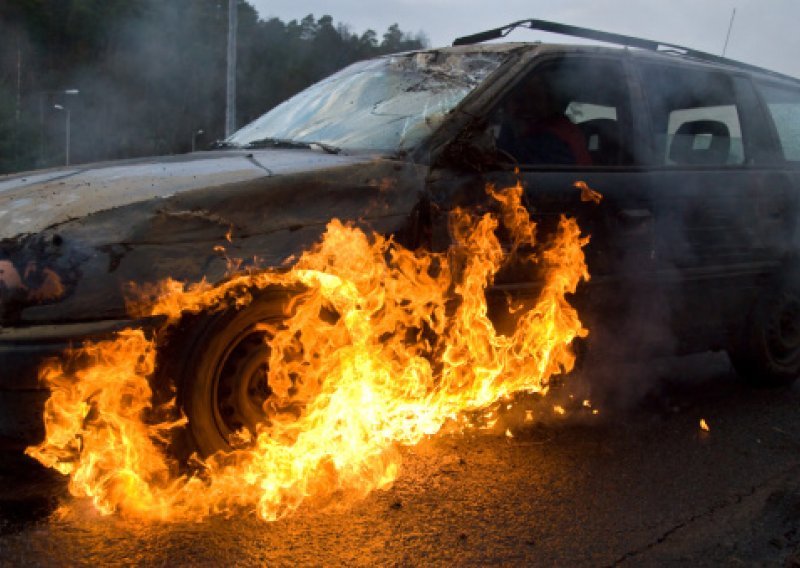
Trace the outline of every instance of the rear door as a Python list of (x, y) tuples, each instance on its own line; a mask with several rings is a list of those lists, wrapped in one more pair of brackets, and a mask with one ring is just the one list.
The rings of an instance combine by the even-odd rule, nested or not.
[(762, 205), (759, 220), (763, 227), (762, 231), (770, 256), (796, 255), (799, 244), (797, 226), (798, 201), (800, 201), (800, 84), (766, 79), (756, 79), (755, 84), (769, 116), (763, 123), (767, 131), (765, 145), (771, 151), (764, 157), (765, 169), (771, 169), (770, 179), (775, 181), (766, 186), (761, 196)]
[(652, 196), (652, 209), (657, 222), (655, 229), (655, 255), (658, 260), (658, 281), (672, 284), (673, 327), (679, 344), (687, 348), (708, 343), (723, 345), (725, 335), (741, 320), (760, 277), (774, 269), (777, 262), (772, 248), (786, 221), (785, 201), (788, 196), (786, 179), (772, 164), (764, 127), (765, 120), (751, 83), (746, 76), (702, 66), (642, 61), (638, 65), (641, 88), (646, 99), (650, 130), (648, 187)]

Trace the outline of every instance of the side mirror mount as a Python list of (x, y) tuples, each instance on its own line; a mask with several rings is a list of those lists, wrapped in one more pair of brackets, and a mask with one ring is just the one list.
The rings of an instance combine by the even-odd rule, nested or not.
[(465, 128), (443, 151), (438, 161), (440, 165), (460, 169), (480, 172), (492, 169), (505, 169), (515, 166), (514, 160), (505, 152), (497, 148), (495, 127), (491, 125), (484, 119), (476, 119)]

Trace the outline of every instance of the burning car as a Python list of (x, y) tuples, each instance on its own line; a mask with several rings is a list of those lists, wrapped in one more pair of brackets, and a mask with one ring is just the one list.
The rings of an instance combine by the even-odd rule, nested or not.
[[(151, 341), (130, 365), (144, 365), (167, 401), (174, 394), (187, 421), (184, 446), (205, 456), (239, 447), (269, 425), (297, 420), (320, 387), (301, 378), (315, 356), (306, 345), (295, 345), (299, 327), (278, 346), (271, 343), (305, 287), (328, 287), (319, 267), (339, 262), (355, 280), (371, 258), (391, 257), (400, 273), (407, 251), (429, 251), (410, 288), (432, 308), (423, 325), (402, 327), (424, 354), (414, 364), (430, 360), (453, 307), (440, 292), (455, 289), (466, 299), (467, 281), (443, 284), (429, 297), (423, 281), (439, 278), (451, 260), (462, 269), (469, 264), (452, 253), (453, 245), (495, 261), (478, 243), (478, 224), (451, 220), (462, 211), (492, 212), (509, 223), (495, 232), (505, 260), (488, 274), (485, 310), (502, 331), (501, 308), (546, 297), (551, 267), (584, 250), (592, 282), (581, 284), (572, 300), (590, 333), (588, 350), (608, 356), (726, 349), (740, 375), (757, 384), (788, 384), (800, 373), (800, 300), (796, 254), (800, 147), (800, 81), (779, 74), (666, 44), (531, 20), (457, 41), (454, 47), (398, 54), (355, 64), (314, 85), (265, 114), (211, 150), (186, 155), (83, 166), (15, 175), (0, 179), (0, 436), (28, 444), (41, 437), (42, 364), (76, 346), (115, 340)], [(333, 218), (379, 236), (377, 254), (336, 261), (336, 252), (361, 239), (344, 229), (319, 265), (306, 258)], [(624, 48), (533, 43), (479, 44), (520, 25), (621, 44)], [(563, 349), (586, 329), (554, 298), (556, 318), (568, 331), (558, 336), (556, 354), (533, 359), (542, 378), (575, 362)], [(95, 383), (84, 395), (80, 422), (89, 420), (89, 399), (117, 398), (139, 413), (134, 394)], [(339, 291), (307, 326), (337, 325), (349, 300)], [(298, 364), (273, 377), (266, 367), (276, 349), (300, 354)], [(581, 260), (558, 292), (570, 295), (584, 274)], [(489, 382), (473, 383), (469, 404), (486, 403)], [(521, 377), (528, 352), (506, 346), (507, 355), (519, 356)], [(347, 322), (352, 338), (365, 333), (360, 320)], [(396, 304), (401, 312), (416, 303), (413, 293)], [(60, 366), (48, 386), (72, 376)], [(427, 415), (418, 408), (402, 408), (424, 423)], [(512, 221), (523, 212), (536, 222)], [(69, 366), (94, 355), (85, 350)], [(437, 430), (417, 424), (415, 434)], [(542, 311), (524, 325), (543, 321)], [(95, 360), (111, 361), (113, 349)], [(538, 242), (559, 244), (541, 251)], [(506, 194), (490, 188), (516, 188)]]

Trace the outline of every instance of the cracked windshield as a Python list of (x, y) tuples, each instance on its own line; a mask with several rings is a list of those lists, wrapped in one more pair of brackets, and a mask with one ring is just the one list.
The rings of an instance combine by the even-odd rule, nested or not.
[(410, 149), (434, 131), (448, 113), (502, 63), (505, 54), (494, 53), (450, 54), (438, 50), (390, 57), (353, 65), (288, 100), (233, 135), (227, 142), (238, 146), (257, 145), (263, 141), (272, 142), (320, 143), (330, 147), (352, 151), (366, 150), (395, 151)]

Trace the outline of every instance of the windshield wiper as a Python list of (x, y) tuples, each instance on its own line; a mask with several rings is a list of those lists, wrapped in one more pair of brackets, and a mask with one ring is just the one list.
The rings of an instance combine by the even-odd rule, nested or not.
[(251, 149), (266, 148), (298, 149), (301, 148), (319, 148), (327, 153), (334, 154), (340, 154), (342, 149), (322, 142), (305, 142), (286, 139), (268, 137), (251, 142), (240, 147)]
[(236, 144), (222, 140), (215, 140), (209, 147), (210, 150), (226, 149), (235, 148), (239, 148), (240, 146)]

